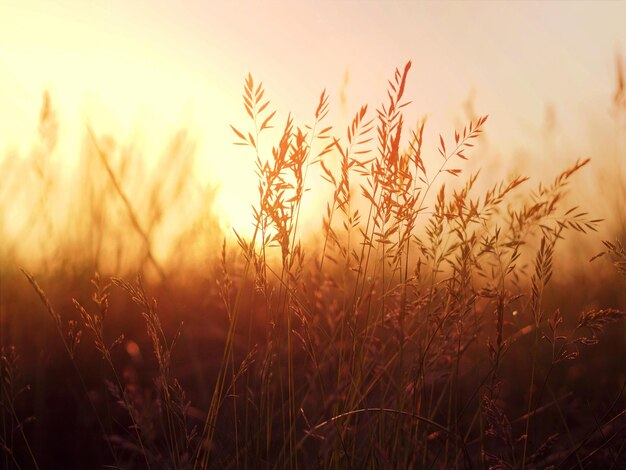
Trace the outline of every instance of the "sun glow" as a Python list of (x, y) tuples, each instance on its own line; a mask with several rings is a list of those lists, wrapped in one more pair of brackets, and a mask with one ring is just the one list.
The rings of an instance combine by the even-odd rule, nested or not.
[[(141, 154), (147, 170), (155, 170), (166, 147), (178, 130), (186, 129), (195, 146), (196, 160), (188, 182), (204, 191), (219, 188), (212, 200), (224, 234), (252, 234), (252, 206), (258, 202), (255, 154), (233, 145), (234, 137), (228, 125), (245, 127), (247, 117), (242, 105), (242, 85), (248, 71), (265, 83), (273, 108), (277, 109), (276, 127), (283, 125), (287, 113), (292, 111), (296, 125), (309, 125), (317, 96), (326, 87), (331, 97), (331, 120), (339, 137), (360, 105), (369, 102), (371, 114), (383, 99), (388, 72), (411, 58), (417, 71), (408, 86), (415, 102), (407, 111), (407, 123), (429, 113), (429, 141), (436, 141), (438, 133), (466, 120), (461, 109), (465, 101), (466, 112), (491, 113), (489, 141), (491, 150), (509, 149), (511, 142), (527, 142), (529, 133), (536, 132), (540, 124), (520, 120), (519, 116), (541, 116), (547, 104), (556, 103), (563, 141), (574, 141), (587, 130), (579, 112), (599, 98), (609, 101), (612, 82), (610, 51), (623, 35), (619, 13), (608, 15), (601, 32), (597, 28), (599, 14), (575, 5), (563, 10), (551, 5), (532, 8), (520, 4), (514, 24), (503, 23), (500, 5), (431, 5), (426, 12), (424, 6), (391, 3), (383, 9), (377, 2), (355, 9), (348, 2), (317, 7), (297, 3), (277, 10), (248, 3), (246, 16), (230, 4), (187, 0), (183, 9), (176, 3), (114, 0), (93, 2), (27, 0), (0, 4), (0, 160), (11, 154), (29, 156), (36, 131), (42, 93), (48, 89), (59, 121), (59, 143), (50, 159), (66, 174), (78, 167), (87, 124), (98, 137), (111, 136), (120, 145), (134, 148)], [(324, 210), (323, 186), (310, 187), (300, 214), (302, 227)], [(578, 23), (580, 32), (572, 38), (562, 24)], [(576, 142), (574, 154), (590, 154), (585, 142)], [(304, 17), (316, 35), (312, 41), (300, 24)], [(347, 31), (341, 19), (349, 16), (356, 27)], [(503, 172), (512, 165), (493, 162)], [(599, 49), (608, 51), (606, 60), (595, 52)], [(394, 24), (393, 35), (383, 25)], [(464, 41), (465, 35), (472, 35), (475, 41)], [(558, 71), (549, 67), (558, 60)], [(585, 39), (593, 34), (593, 44)]]
[(186, 128), (196, 146), (195, 167), (188, 183), (219, 188), (215, 210), (226, 235), (232, 233), (231, 226), (236, 226), (241, 233), (247, 233), (256, 192), (253, 158), (233, 146), (226, 123), (240, 118), (240, 85), (235, 86), (218, 68), (208, 70), (180, 55), (156, 36), (156, 31), (138, 27), (128, 30), (103, 7), (43, 2), (35, 6), (43, 13), (32, 17), (33, 6), (0, 6), (0, 78), (3, 82), (0, 91), (0, 129), (3, 150), (12, 149), (24, 157), (33, 150), (28, 146), (36, 135), (42, 92), (48, 89), (59, 124), (58, 146), (51, 157), (63, 173), (71, 172), (76, 167), (87, 125), (98, 136), (112, 136), (119, 145), (133, 146), (142, 154), (147, 170), (154, 170), (168, 142), (178, 129)]

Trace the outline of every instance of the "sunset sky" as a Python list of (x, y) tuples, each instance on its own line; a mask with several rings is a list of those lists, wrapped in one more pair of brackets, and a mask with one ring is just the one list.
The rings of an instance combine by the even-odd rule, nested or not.
[[(429, 115), (434, 131), (445, 131), (464, 118), (463, 104), (472, 93), (477, 114), (491, 114), (487, 132), (491, 143), (505, 153), (517, 147), (533, 148), (532, 140), (544, 122), (545, 108), (553, 105), (564, 140), (580, 148), (580, 157), (590, 151), (583, 138), (591, 115), (600, 123), (607, 118), (615, 83), (615, 54), (626, 46), (626, 2), (368, 2), (224, 2), (202, 1), (63, 1), (0, 0), (0, 150), (3, 155), (12, 149), (26, 154), (37, 130), (37, 120), (43, 89), (49, 89), (59, 114), (61, 141), (56, 158), (69, 168), (75, 162), (86, 119), (99, 134), (110, 133), (120, 140), (139, 138), (148, 159), (156, 160), (168, 137), (179, 127), (188, 127), (199, 140), (198, 180), (218, 182), (223, 186), (221, 202), (229, 213), (246, 211), (250, 201), (238, 196), (243, 188), (254, 194), (252, 156), (242, 148), (233, 146), (228, 124), (247, 125), (241, 102), (242, 83), (248, 71), (264, 83), (282, 121), (290, 110), (301, 124), (309, 122), (322, 89), (330, 91), (333, 124), (343, 127), (363, 102), (375, 107), (385, 96), (386, 79), (409, 59), (414, 62), (406, 94), (413, 100), (408, 119)], [(344, 86), (346, 102), (339, 97)]]

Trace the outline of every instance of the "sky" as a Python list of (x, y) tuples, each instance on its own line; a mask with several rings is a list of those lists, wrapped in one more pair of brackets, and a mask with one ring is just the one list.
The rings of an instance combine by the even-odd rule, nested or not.
[(435, 133), (453, 127), (463, 115), (463, 105), (471, 95), (477, 114), (490, 114), (488, 133), (490, 145), (512, 158), (514, 148), (532, 149), (548, 107), (555, 109), (563, 139), (582, 156), (593, 149), (580, 137), (588, 131), (589, 115), (601, 123), (607, 118), (615, 82), (615, 54), (626, 46), (626, 2), (492, 2), (338, 1), (334, 2), (142, 1), (0, 0), (0, 155), (10, 150), (26, 154), (37, 131), (37, 121), (43, 90), (49, 89), (61, 123), (60, 144), (55, 156), (60, 165), (69, 168), (75, 165), (86, 121), (100, 134), (109, 133), (121, 140), (140, 139), (148, 163), (156, 162), (169, 137), (180, 127), (189, 128), (198, 140), (199, 161), (195, 176), (200, 182), (218, 184), (222, 187), (218, 202), (226, 214), (246, 214), (256, 191), (252, 154), (234, 145), (228, 125), (247, 126), (241, 99), (244, 79), (249, 72), (263, 82), (281, 120), (291, 111), (299, 124), (310, 123), (321, 90), (329, 90), (332, 124), (344, 127), (361, 105), (368, 102), (373, 109), (384, 99), (387, 79), (409, 59), (413, 65), (406, 94), (414, 101), (407, 114), (409, 122), (427, 114)]

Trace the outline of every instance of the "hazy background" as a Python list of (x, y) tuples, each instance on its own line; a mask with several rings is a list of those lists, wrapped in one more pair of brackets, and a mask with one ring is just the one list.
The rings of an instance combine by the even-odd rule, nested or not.
[(472, 115), (490, 114), (486, 137), (472, 168), (484, 167), (487, 182), (513, 170), (548, 178), (579, 157), (590, 156), (594, 159), (586, 184), (588, 190), (616, 172), (602, 176), (603, 168), (615, 168), (624, 134), (611, 110), (616, 84), (616, 55), (626, 43), (626, 2), (348, 2), (78, 1), (0, 1), (0, 154), (23, 158), (30, 153), (37, 130), (43, 90), (49, 90), (59, 123), (58, 144), (50, 158), (56, 170), (67, 173), (77, 166), (86, 122), (100, 135), (110, 135), (141, 150), (147, 169), (154, 167), (176, 130), (187, 129), (196, 153), (193, 176), (198, 185), (220, 185), (216, 203), (223, 229), (233, 224), (245, 232), (256, 189), (252, 154), (235, 145), (228, 124), (248, 125), (241, 99), (243, 81), (248, 71), (264, 83), (281, 122), (290, 110), (301, 125), (310, 122), (320, 91), (326, 87), (331, 97), (331, 121), (342, 130), (362, 103), (369, 103), (372, 111), (385, 98), (386, 80), (408, 60), (414, 61), (406, 95), (414, 102), (407, 112), (408, 124), (428, 114), (427, 144), (434, 159), (437, 133), (449, 136)]

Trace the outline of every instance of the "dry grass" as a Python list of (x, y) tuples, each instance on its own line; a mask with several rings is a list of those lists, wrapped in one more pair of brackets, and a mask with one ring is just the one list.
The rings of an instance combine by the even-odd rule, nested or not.
[[(52, 467), (161, 468), (527, 468), (604, 466), (618, 468), (626, 464), (624, 363), (610, 347), (624, 348), (623, 336), (614, 329), (624, 316), (619, 303), (578, 303), (558, 282), (557, 261), (568, 233), (594, 233), (601, 221), (567, 202), (567, 192), (590, 159), (577, 160), (550, 180), (535, 185), (519, 174), (495, 183), (484, 174), (464, 174), (464, 161), (476, 158), (479, 137), (488, 125), (487, 116), (474, 118), (461, 129), (440, 135), (433, 151), (424, 140), (425, 119), (409, 129), (403, 120), (410, 61), (390, 79), (385, 101), (373, 113), (361, 106), (343, 135), (329, 126), (330, 97), (322, 91), (309, 124), (299, 126), (290, 115), (280, 124), (262, 85), (248, 75), (243, 96), (247, 124), (231, 126), (236, 143), (249, 149), (255, 161), (259, 182), (252, 237), (237, 234), (235, 243), (208, 257), (209, 265), (182, 256), (197, 238), (209, 238), (206, 206), (179, 235), (178, 256), (160, 260), (152, 244), (172, 211), (180, 210), (189, 196), (190, 155), (180, 134), (144, 192), (131, 191), (133, 160), (111, 140), (99, 138), (89, 128), (82, 175), (90, 184), (77, 215), (81, 250), (50, 249), (44, 239), (36, 277), (24, 270), (25, 280), (11, 275), (12, 264), (0, 265), (7, 278), (2, 296), (2, 434), (3, 464), (8, 468)], [(303, 200), (321, 184), (329, 186), (330, 198), (322, 210), (319, 237), (308, 237), (302, 226)], [(39, 124), (47, 153), (54, 147), (56, 126), (48, 97)], [(47, 194), (56, 180), (42, 162), (35, 213), (44, 214)], [(606, 253), (624, 275), (624, 249), (620, 243), (605, 242)], [(42, 330), (37, 298), (45, 308), (56, 335)], [(96, 275), (88, 287), (86, 271), (118, 272), (115, 278)], [(133, 269), (153, 277), (124, 280)], [(17, 259), (20, 247), (10, 245), (5, 253)], [(19, 320), (17, 309), (37, 319)]]

